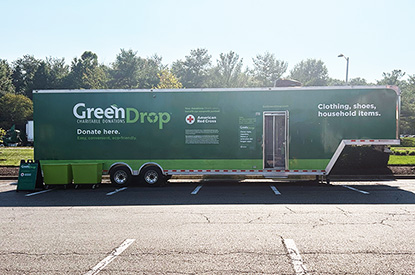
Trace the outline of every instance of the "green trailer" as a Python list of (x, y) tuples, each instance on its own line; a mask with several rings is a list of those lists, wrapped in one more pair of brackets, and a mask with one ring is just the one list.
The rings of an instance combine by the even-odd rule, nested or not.
[(356, 87), (323, 87), (220, 89), (144, 90), (48, 90), (34, 91), (35, 158), (42, 164), (55, 163), (103, 163), (103, 174), (110, 174), (111, 182), (121, 185), (128, 184), (133, 176), (140, 176), (149, 184), (156, 184), (171, 175), (260, 175), (271, 178), (305, 175), (314, 175), (322, 178), (328, 175), (346, 145), (399, 145), (399, 126), (400, 92), (396, 86), (360, 86)]

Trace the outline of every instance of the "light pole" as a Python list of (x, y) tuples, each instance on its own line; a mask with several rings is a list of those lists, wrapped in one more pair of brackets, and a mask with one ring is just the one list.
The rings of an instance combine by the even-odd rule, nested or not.
[(339, 57), (343, 57), (345, 58), (347, 62), (346, 69), (346, 86), (348, 83), (348, 77), (349, 61), (349, 57), (344, 56), (346, 55), (341, 54), (337, 56)]

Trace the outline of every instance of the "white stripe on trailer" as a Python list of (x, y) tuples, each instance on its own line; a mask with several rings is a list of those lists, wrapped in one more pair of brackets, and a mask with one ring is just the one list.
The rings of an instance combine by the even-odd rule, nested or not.
[(194, 195), (196, 195), (202, 187), (204, 185), (200, 185), (196, 187), (191, 194)]
[(97, 274), (111, 262), (117, 257), (135, 241), (135, 239), (126, 239), (121, 245), (112, 251), (110, 255), (105, 258), (89, 271), (84, 275), (92, 275)]
[(24, 196), (28, 197), (44, 193), (54, 190), (52, 189), (49, 189), (45, 190), (37, 192), (27, 194)]
[(341, 185), (346, 188), (354, 191), (359, 192), (366, 195), (370, 194), (369, 192), (361, 190), (358, 189), (347, 185)]
[(127, 189), (127, 187), (122, 187), (124, 188), (120, 188), (106, 194), (108, 196), (110, 196), (119, 192), (123, 191)]
[(307, 269), (302, 260), (302, 258), (299, 252), (293, 239), (283, 239), (283, 242), (291, 259), (295, 272), (296, 275), (303, 275), (307, 274)]
[(270, 186), (270, 187), (273, 191), (275, 194), (276, 195), (281, 195), (281, 194), (278, 189), (274, 186)]

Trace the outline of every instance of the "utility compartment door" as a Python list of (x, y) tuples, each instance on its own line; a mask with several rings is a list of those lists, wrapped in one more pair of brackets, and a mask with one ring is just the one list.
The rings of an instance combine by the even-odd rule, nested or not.
[(287, 150), (288, 146), (287, 142), (288, 124), (288, 111), (283, 111), (281, 112), (264, 112), (264, 137), (263, 146), (264, 168), (268, 168), (287, 169), (287, 160), (288, 154)]

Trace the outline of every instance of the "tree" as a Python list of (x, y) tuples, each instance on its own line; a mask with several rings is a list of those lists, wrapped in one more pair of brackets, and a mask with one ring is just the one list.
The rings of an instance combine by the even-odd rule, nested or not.
[(18, 95), (10, 93), (7, 93), (0, 98), (0, 128), (9, 129), (13, 125), (19, 125), (21, 126), (25, 124), (27, 120), (31, 119), (33, 115), (33, 105), (30, 99), (23, 95)]
[(345, 86), (346, 84), (344, 80), (336, 79), (332, 78), (328, 78), (327, 83), (328, 86)]
[(13, 71), (12, 77), (13, 79), (13, 84), (16, 90), (15, 89), (16, 94), (22, 94), (32, 98), (32, 92), (34, 88), (33, 86), (33, 82), (35, 74), (41, 64), (41, 60), (39, 60), (29, 55), (24, 55), (23, 58), (18, 59), (12, 63)]
[[(350, 79), (348, 84), (346, 85), (359, 86), (363, 86), (370, 85), (364, 78), (356, 77), (357, 78)], [(327, 85), (332, 86), (345, 86), (346, 84), (347, 83), (343, 80), (342, 80), (330, 78), (327, 81)]]
[(108, 80), (105, 68), (103, 65), (98, 65), (98, 58), (96, 54), (89, 51), (85, 51), (82, 55), (80, 59), (76, 58), (72, 62), (71, 67), (71, 71), (68, 76), (66, 85), (70, 88), (77, 89), (97, 89), (106, 88), (106, 84)]
[(0, 92), (10, 93), (14, 93), (15, 91), (12, 80), (12, 70), (6, 60), (1, 60), (0, 58)]
[(159, 84), (160, 80), (158, 76), (158, 75), (161, 71), (163, 69), (163, 65), (161, 63), (161, 57), (160, 57), (156, 55), (151, 56), (153, 57), (147, 58), (140, 58), (139, 67), (139, 72), (138, 76), (139, 82), (139, 87), (137, 88), (144, 89), (150, 89), (157, 86)]
[(243, 72), (242, 74), (243, 59), (240, 59), (238, 54), (232, 51), (226, 54), (220, 53), (220, 57), (217, 61), (217, 65), (211, 70), (211, 82), (210, 87), (222, 87), (226, 88), (235, 87), (242, 87), (246, 85), (248, 78)]
[(399, 70), (394, 70), (389, 73), (383, 73), (383, 79), (377, 81), (377, 85), (394, 85), (398, 86), (401, 90), (401, 101), (400, 124), (400, 134), (415, 134), (415, 75), (411, 76), (408, 76), (408, 81), (402, 80), (406, 73)]
[(267, 87), (273, 86), (275, 81), (280, 78), (287, 71), (288, 63), (276, 59), (274, 55), (267, 52), (263, 55), (257, 55), (256, 58), (253, 58), (254, 66), (253, 74), (255, 78), (258, 82), (258, 86)]
[(162, 58), (156, 55), (150, 58), (142, 58), (137, 56), (137, 52), (132, 51), (131, 49), (127, 51), (121, 48), (121, 53), (117, 55), (116, 60), (112, 65), (112, 67), (109, 71), (111, 79), (110, 84), (110, 88), (132, 89), (137, 88), (145, 88), (149, 89), (158, 85), (159, 81), (158, 74), (163, 67), (161, 63)]
[(111, 88), (127, 89), (138, 88), (139, 86), (139, 66), (140, 60), (138, 56), (137, 58), (137, 53), (130, 50), (127, 51), (121, 48), (121, 52), (116, 57), (116, 61), (112, 64), (112, 68), (110, 70), (110, 78), (111, 76), (110, 85)]
[(349, 80), (349, 84), (355, 86), (366, 86), (371, 84), (369, 83), (368, 83), (366, 79), (359, 77), (355, 77), (357, 78), (353, 78)]
[(415, 75), (412, 76), (408, 75), (408, 81), (402, 80), (406, 73), (396, 69), (389, 73), (383, 72), (383, 78), (376, 83), (379, 85), (394, 85), (398, 86), (401, 90), (401, 101), (400, 124), (400, 134), (415, 134)]
[(170, 70), (166, 69), (163, 69), (158, 75), (160, 81), (156, 88), (157, 89), (179, 89), (183, 87), (183, 86), (180, 82)]
[(394, 69), (391, 73), (383, 73), (383, 79), (377, 81), (377, 85), (395, 85), (401, 87), (405, 85), (406, 84), (405, 81), (401, 81), (401, 79), (405, 76), (405, 72), (400, 71), (402, 70), (398, 70)]
[(290, 72), (290, 78), (294, 79), (300, 82), (305, 86), (326, 86), (328, 82), (328, 70), (324, 64), (321, 60), (311, 59), (307, 59), (306, 61), (302, 61), (296, 65), (294, 67)]
[(402, 98), (400, 126), (400, 130), (402, 134), (408, 134), (415, 135), (415, 75), (409, 75), (408, 78), (407, 85), (403, 86)]
[(65, 60), (64, 58), (58, 59), (60, 58), (53, 58), (49, 57), (51, 58), (46, 58), (46, 63), (49, 68), (50, 68), (50, 73), (49, 71), (51, 81), (50, 86), (51, 89), (55, 89), (66, 88), (65, 85), (65, 80), (68, 76), (70, 72), (70, 69), (68, 65), (66, 65)]
[(172, 71), (174, 75), (176, 75), (186, 88), (199, 88), (206, 87), (207, 80), (209, 71), (211, 64), (211, 55), (209, 55), (207, 50), (199, 48), (195, 50), (191, 50), (190, 55), (186, 56), (184, 61), (179, 60), (173, 63), (172, 67)]

